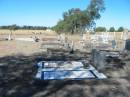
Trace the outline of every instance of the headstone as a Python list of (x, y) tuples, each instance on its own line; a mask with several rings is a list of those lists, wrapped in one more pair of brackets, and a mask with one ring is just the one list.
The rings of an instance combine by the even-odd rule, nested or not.
[(63, 42), (64, 44), (65, 38), (65, 34), (60, 34), (60, 38), (61, 42)]
[(85, 42), (86, 38), (86, 34), (83, 34), (82, 40), (84, 40)]
[(97, 64), (97, 59), (96, 61), (97, 54), (97, 50), (96, 49), (92, 49), (92, 65), (93, 63), (95, 67), (96, 65), (94, 64)]
[(105, 68), (106, 64), (105, 60), (106, 56), (106, 52), (99, 52), (99, 55), (97, 57), (98, 62), (97, 67), (98, 70), (101, 70)]
[(128, 38), (128, 29), (124, 29), (123, 36), (123, 49), (129, 50), (128, 49), (129, 40), (127, 40)]
[(125, 43), (125, 50), (130, 50), (130, 39), (127, 39)]
[(9, 34), (8, 39), (9, 40), (11, 40), (11, 34)]
[(128, 29), (125, 29), (123, 33), (124, 35), (123, 36), (123, 40), (127, 40), (128, 38)]
[(106, 53), (104, 52), (98, 51), (100, 50), (92, 49), (92, 62), (95, 67), (99, 70), (103, 69), (105, 67), (106, 63), (105, 64)]
[(112, 40), (112, 48), (115, 49), (116, 47), (116, 41), (114, 40)]

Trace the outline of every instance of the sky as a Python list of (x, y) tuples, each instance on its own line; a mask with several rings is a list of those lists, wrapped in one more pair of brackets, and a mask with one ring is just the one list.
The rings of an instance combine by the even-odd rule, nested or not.
[[(74, 8), (79, 8), (83, 10), (87, 8), (87, 7), (90, 2), (90, 0), (0, 0), (0, 26), (5, 25), (17, 24), (17, 25), (21, 26), (25, 25), (38, 26), (46, 26), (50, 27), (56, 25), (59, 20), (62, 19), (62, 14), (69, 9)], [(130, 0), (104, 0), (106, 9), (102, 14), (101, 12), (101, 17), (100, 19), (96, 21), (96, 26), (102, 26), (107, 28), (108, 30), (110, 27), (114, 27), (117, 28), (121, 26), (130, 29)]]

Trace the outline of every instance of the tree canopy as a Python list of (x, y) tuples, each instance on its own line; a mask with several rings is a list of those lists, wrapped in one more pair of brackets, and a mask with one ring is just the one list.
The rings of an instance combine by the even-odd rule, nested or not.
[(10, 30), (14, 30), (14, 31), (18, 29), (19, 28), (15, 25), (17, 24), (12, 24), (14, 25), (10, 25), (8, 29)]
[(114, 27), (110, 27), (109, 32), (115, 32), (115, 28)]
[(49, 27), (41, 26), (29, 26), (23, 25), (25, 26), (19, 26), (15, 24), (11, 25), (5, 26), (0, 26), (0, 29), (4, 29), (15, 30), (19, 29), (32, 30), (45, 30)]
[(124, 30), (124, 28), (123, 27), (119, 27), (117, 31), (118, 32), (123, 32)]
[(106, 28), (104, 27), (97, 27), (96, 30), (96, 32), (106, 32)]
[(102, 13), (105, 9), (104, 5), (104, 1), (102, 0), (91, 0), (89, 6), (84, 10), (82, 10), (78, 8), (73, 8), (69, 10), (68, 11), (63, 13), (63, 19), (58, 22), (56, 26), (53, 27), (54, 30), (58, 32), (71, 32), (71, 34), (80, 32), (84, 32), (86, 30), (84, 29), (89, 29), (94, 28), (96, 24), (95, 21), (95, 20), (100, 19), (101, 15), (101, 11)]

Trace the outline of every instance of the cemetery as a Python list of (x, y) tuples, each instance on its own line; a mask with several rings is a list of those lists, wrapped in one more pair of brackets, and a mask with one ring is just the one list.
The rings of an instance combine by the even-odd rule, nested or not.
[(0, 3), (1, 16), (0, 29), (0, 97), (130, 97), (130, 39), (129, 16), (130, 18), (129, 9), (129, 0), (122, 0), (118, 1), (114, 0), (61, 0), (58, 1), (54, 0), (18, 0), (1, 0)]
[[(90, 66), (90, 67), (94, 66), (97, 70), (101, 71), (103, 70), (104, 72), (107, 68), (111, 68), (115, 67), (119, 68), (123, 68), (125, 64), (123, 61), (123, 51), (128, 51), (128, 43), (127, 45), (126, 41), (122, 48), (116, 48), (117, 40), (115, 40), (115, 36), (109, 35), (109, 33), (106, 34), (108, 35), (90, 35), (90, 42), (84, 40), (88, 40), (83, 35), (83, 39), (81, 44), (79, 41), (80, 48), (75, 46), (76, 44), (77, 46), (76, 42), (71, 41), (63, 34), (59, 35), (57, 38), (49, 39), (44, 39), (42, 45), (43, 48), (46, 48), (46, 52), (48, 53), (48, 56), (52, 50), (53, 51), (56, 52), (56, 48), (58, 53), (58, 51), (64, 52), (65, 51), (71, 54), (75, 53), (77, 50), (82, 51), (83, 51), (84, 48), (86, 51), (91, 50), (88, 52), (92, 53), (88, 56), (90, 57), (89, 60), (80, 58), (80, 60), (83, 60), (89, 62), (86, 64)], [(62, 68), (61, 70), (60, 67), (53, 67), (47, 68), (47, 70), (52, 70), (47, 72), (45, 67), (44, 69), (45, 64), (49, 64), (51, 60), (50, 61), (46, 61), (43, 65), (41, 61), (43, 68), (39, 69), (41, 68), (39, 67), (37, 72), (36, 77), (37, 78), (45, 80), (56, 79), (86, 79), (84, 78), (89, 79), (89, 76), (87, 72), (91, 75), (90, 73), (93, 72), (93, 71), (90, 72), (91, 68), (87, 70), (84, 67), (80, 68), (79, 67), (78, 72), (72, 64), (68, 64), (73, 67), (69, 68), (68, 66), (68, 70), (66, 67), (69, 61), (65, 61), (61, 63)], [(86, 71), (85, 76), (87, 77), (77, 77), (76, 74), (83, 74), (80, 72), (82, 72), (85, 71)], [(52, 64), (58, 65), (58, 62), (60, 61), (54, 60), (53, 60)], [(89, 48), (85, 46), (87, 45), (86, 43), (88, 42), (89, 44), (91, 44)], [(129, 33), (127, 32), (122, 32), (123, 34), (124, 35), (119, 38), (124, 37), (126, 37), (124, 33)], [(125, 39), (122, 39), (124, 43), (125, 40), (129, 41), (125, 38)], [(78, 63), (83, 65), (82, 61), (81, 61)], [(55, 78), (57, 77), (54, 77), (59, 75), (60, 77), (59, 78)], [(62, 66), (63, 63), (66, 63), (66, 65)], [(107, 78), (106, 76), (102, 74), (102, 75), (106, 77), (103, 78)], [(92, 77), (90, 76), (90, 79), (95, 77)], [(73, 68), (71, 71), (69, 70), (72, 68)], [(78, 64), (77, 63), (77, 68), (78, 68)], [(49, 77), (46, 76), (51, 76), (51, 78)], [(68, 75), (64, 75), (68, 73)], [(103, 79), (102, 77), (101, 75), (101, 79)], [(54, 53), (50, 54), (53, 55)], [(40, 64), (40, 61), (39, 63), (36, 64)], [(53, 41), (53, 42), (51, 41), (52, 39)], [(61, 77), (60, 75), (58, 74), (61, 74)], [(84, 65), (86, 66), (85, 63)], [(83, 68), (84, 70), (82, 71)], [(43, 77), (40, 76), (45, 76)], [(62, 59), (61, 61), (63, 61)], [(70, 77), (69, 75), (70, 73)], [(125, 45), (125, 48), (124, 46)], [(81, 47), (82, 46), (84, 47)], [(74, 73), (75, 72), (77, 73)], [(72, 76), (74, 77), (71, 77)], [(99, 78), (100, 80), (100, 77)]]
[[(52, 94), (59, 96), (60, 90), (58, 90), (61, 85), (66, 89), (77, 87), (82, 88), (84, 92), (86, 89), (90, 90), (93, 86), (99, 90), (103, 89), (100, 87), (107, 87), (103, 90), (114, 92), (119, 90), (115, 87), (125, 88), (127, 84), (129, 88), (129, 69), (130, 71), (129, 62), (130, 55), (129, 51), (130, 47), (129, 46), (129, 37), (124, 39), (123, 33), (114, 38), (114, 33), (109, 33), (110, 35), (103, 37), (103, 34), (98, 34), (92, 35), (87, 33), (87, 35), (79, 36), (74, 35), (72, 36), (68, 36), (64, 34), (43, 35), (39, 35), (39, 42), (33, 41), (25, 41), (25, 40), (35, 36), (33, 34), (24, 36), (22, 35), (15, 35), (16, 39), (14, 38), (11, 40), (4, 40), (0, 41), (0, 44), (2, 52), (0, 54), (1, 58), (0, 69), (0, 75), (1, 79), (0, 84), (4, 90), (3, 95), (12, 95), (14, 94), (8, 94), (9, 92), (8, 88), (10, 88), (18, 85), (20, 90), (10, 90), (12, 91), (16, 91), (14, 95), (23, 95), (23, 96), (28, 95), (29, 92), (25, 92), (21, 93), (24, 89), (30, 89), (30, 92), (33, 91), (38, 92), (41, 86), (44, 91), (42, 95), (49, 95), (47, 94), (50, 90), (51, 94), (56, 88), (57, 92)], [(113, 38), (116, 43), (113, 48), (112, 42)], [(23, 37), (22, 40), (17, 40), (17, 38), (20, 38)], [(130, 93), (126, 91), (123, 93), (128, 94)], [(49, 88), (48, 90), (44, 90), (45, 88)], [(68, 87), (66, 87), (70, 84), (73, 84)], [(122, 92), (119, 92), (120, 96)], [(91, 85), (88, 87), (89, 83)], [(96, 90), (96, 91), (98, 95), (98, 91)], [(60, 91), (65, 92), (64, 90)], [(89, 92), (93, 93), (92, 91)], [(111, 94), (114, 95), (116, 94)]]

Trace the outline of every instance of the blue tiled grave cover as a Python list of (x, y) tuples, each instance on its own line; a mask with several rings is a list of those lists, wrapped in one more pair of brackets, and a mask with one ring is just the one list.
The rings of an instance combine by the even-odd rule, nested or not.
[(96, 78), (99, 79), (103, 79), (107, 78), (103, 73), (99, 73), (94, 67), (90, 65), (87, 69), (85, 69), (82, 62), (72, 61), (42, 61), (37, 63), (38, 68), (36, 76), (37, 79), (46, 80), (55, 80), (70, 79), (92, 79)]

